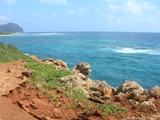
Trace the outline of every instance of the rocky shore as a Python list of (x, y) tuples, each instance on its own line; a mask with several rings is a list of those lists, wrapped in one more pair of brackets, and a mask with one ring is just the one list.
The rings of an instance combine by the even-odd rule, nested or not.
[[(97, 104), (113, 104), (120, 105), (127, 108), (128, 109), (128, 113), (120, 119), (127, 120), (160, 120), (160, 87), (156, 86), (148, 90), (139, 85), (137, 82), (128, 80), (123, 83), (119, 87), (115, 88), (110, 85), (105, 81), (97, 80), (93, 80), (88, 77), (91, 73), (91, 66), (87, 63), (83, 62), (70, 69), (69, 67), (68, 69), (67, 63), (61, 60), (55, 60), (51, 58), (50, 58), (43, 60), (37, 59), (39, 58), (35, 56), (31, 56), (33, 59), (44, 64), (55, 65), (57, 70), (58, 69), (66, 69), (74, 73), (73, 75), (63, 77), (58, 80), (58, 82), (59, 86), (58, 86), (57, 90), (59, 93), (63, 93), (67, 90), (68, 86), (74, 86), (74, 89), (79, 89), (83, 90), (83, 91), (89, 100)], [(60, 84), (62, 84), (65, 83), (65, 86), (60, 86)], [(81, 107), (84, 105), (80, 106)]]

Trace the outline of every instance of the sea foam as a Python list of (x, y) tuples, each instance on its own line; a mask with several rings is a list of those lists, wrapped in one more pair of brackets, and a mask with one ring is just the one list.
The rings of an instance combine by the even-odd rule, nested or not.
[(115, 51), (115, 52), (120, 53), (133, 54), (143, 54), (156, 55), (160, 55), (160, 50), (156, 50), (152, 49), (154, 50), (150, 49), (142, 49), (128, 48), (117, 48)]
[(53, 32), (55, 33), (28, 33), (20, 34), (23, 36), (55, 36), (64, 35), (64, 33), (59, 33)]

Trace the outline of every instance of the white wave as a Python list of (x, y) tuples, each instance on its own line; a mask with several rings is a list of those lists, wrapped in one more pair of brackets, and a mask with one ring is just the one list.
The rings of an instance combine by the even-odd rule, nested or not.
[(145, 54), (156, 55), (160, 55), (160, 50), (156, 50), (152, 49), (154, 50), (150, 49), (141, 49), (127, 48), (118, 48), (120, 49), (116, 49), (115, 52), (120, 53), (133, 54)]
[(56, 36), (61, 35), (65, 35), (63, 33), (59, 33), (53, 32), (55, 33), (26, 33), (22, 34), (25, 36), (25, 35), (38, 36), (55, 36), (58, 35)]
[(56, 35), (63, 35), (63, 33), (35, 33), (30, 35), (37, 35), (35, 36), (39, 35), (37, 36), (43, 36)]

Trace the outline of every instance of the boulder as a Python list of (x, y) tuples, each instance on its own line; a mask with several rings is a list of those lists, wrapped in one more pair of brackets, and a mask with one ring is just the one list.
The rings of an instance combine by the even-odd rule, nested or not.
[(21, 73), (21, 74), (26, 77), (28, 78), (32, 76), (33, 72), (32, 70), (26, 70)]
[(137, 109), (142, 112), (149, 111), (147, 110), (156, 111), (156, 107), (155, 104), (150, 101), (145, 101), (143, 102), (139, 105)]
[(160, 87), (154, 87), (148, 91), (148, 98), (150, 98), (159, 99), (160, 97)]
[(34, 60), (38, 62), (42, 62), (41, 61), (38, 57), (39, 56), (33, 55), (29, 56)]
[(54, 59), (52, 58), (47, 58), (43, 60), (42, 61), (42, 62), (46, 62), (47, 63), (48, 62), (53, 63), (54, 61)]
[(55, 65), (56, 69), (69, 69), (66, 62), (65, 62), (61, 60), (55, 60), (52, 58), (49, 58), (42, 60), (43, 63), (51, 65)]
[(54, 64), (56, 67), (56, 68), (60, 69), (64, 68), (65, 69), (69, 69), (66, 62), (65, 62), (61, 60), (54, 60)]
[(143, 94), (144, 90), (137, 82), (133, 81), (125, 81), (117, 90), (118, 93), (121, 92), (125, 94), (131, 95), (129, 94), (133, 93), (135, 96), (133, 97)]
[(73, 68), (73, 71), (78, 71), (84, 75), (87, 75), (85, 76), (90, 75), (91, 71), (90, 67), (91, 68), (92, 67), (88, 64), (90, 63), (82, 62), (80, 63)]
[(13, 73), (13, 69), (9, 68), (7, 69), (7, 73)]
[(53, 113), (53, 114), (55, 117), (56, 118), (62, 118), (63, 114), (63, 112), (58, 108), (54, 108)]
[(126, 94), (125, 94), (121, 92), (117, 95), (115, 95), (115, 100), (116, 102), (120, 102), (126, 100), (127, 97)]
[(91, 86), (90, 89), (94, 91), (99, 91), (100, 92), (102, 96), (107, 95), (112, 95), (112, 88), (109, 84), (104, 81), (97, 80), (93, 80), (94, 86)]

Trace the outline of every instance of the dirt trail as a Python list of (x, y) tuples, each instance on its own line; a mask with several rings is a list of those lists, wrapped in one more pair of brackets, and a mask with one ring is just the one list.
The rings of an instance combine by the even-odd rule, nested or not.
[(26, 80), (21, 74), (24, 68), (24, 65), (27, 63), (20, 61), (16, 61), (18, 62), (6, 63), (0, 63), (0, 120), (22, 120), (23, 117), (23, 120), (37, 120), (34, 118), (26, 112), (14, 104), (13, 104), (11, 100), (4, 97), (3, 96), (9, 93), (9, 91), (13, 90), (19, 86), (19, 84), (20, 84), (26, 81)]

